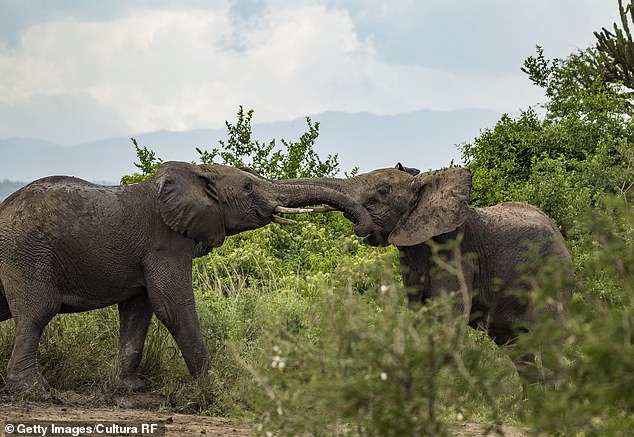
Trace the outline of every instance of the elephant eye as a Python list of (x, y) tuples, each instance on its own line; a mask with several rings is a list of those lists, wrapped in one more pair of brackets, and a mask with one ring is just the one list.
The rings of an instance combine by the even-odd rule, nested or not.
[(379, 194), (384, 196), (389, 194), (391, 190), (391, 187), (388, 185), (382, 185), (384, 186), (380, 186), (377, 191), (378, 191)]
[(244, 191), (248, 193), (251, 193), (253, 190), (253, 183), (250, 181), (249, 181), (244, 184)]

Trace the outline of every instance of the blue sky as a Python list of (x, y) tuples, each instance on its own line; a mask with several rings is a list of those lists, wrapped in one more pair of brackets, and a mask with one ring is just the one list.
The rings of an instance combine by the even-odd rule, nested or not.
[(394, 114), (422, 109), (441, 110), (480, 108), (511, 113), (543, 100), (540, 90), (532, 86), (520, 69), (523, 60), (534, 52), (535, 44), (543, 45), (547, 57), (562, 56), (595, 43), (592, 32), (617, 20), (617, 0), (320, 0), (207, 0), (22, 1), (0, 0), (0, 138), (19, 136), (39, 138), (67, 145), (119, 135), (126, 136), (141, 132), (221, 127), (226, 119), (232, 119), (239, 104), (256, 110), (256, 122), (285, 120), (326, 111), (369, 112), (376, 114)]

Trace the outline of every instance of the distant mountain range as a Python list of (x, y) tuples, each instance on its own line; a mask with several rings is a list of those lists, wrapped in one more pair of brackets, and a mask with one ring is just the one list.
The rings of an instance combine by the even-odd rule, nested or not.
[[(459, 152), (456, 145), (474, 139), (483, 128), (490, 127), (500, 116), (492, 110), (469, 109), (444, 112), (423, 110), (395, 115), (380, 116), (367, 113), (327, 112), (312, 116), (312, 120), (320, 122), (320, 134), (315, 149), (322, 156), (338, 154), (342, 173), (358, 166), (362, 172), (394, 165), (398, 162), (425, 170), (447, 166), (452, 159), (459, 163)], [(133, 163), (136, 159), (134, 148), (129, 138), (117, 137), (71, 146), (62, 146), (38, 139), (12, 138), (0, 140), (0, 180), (29, 181), (48, 175), (59, 174), (72, 175), (94, 181), (109, 181), (116, 184), (122, 175), (135, 171)], [(165, 160), (193, 160), (197, 158), (195, 147), (211, 149), (218, 146), (218, 140), (226, 138), (226, 129), (203, 129), (180, 132), (162, 131), (132, 135), (143, 145), (156, 151), (157, 155)], [(254, 138), (266, 141), (273, 139), (297, 140), (307, 127), (304, 119), (253, 125)]]

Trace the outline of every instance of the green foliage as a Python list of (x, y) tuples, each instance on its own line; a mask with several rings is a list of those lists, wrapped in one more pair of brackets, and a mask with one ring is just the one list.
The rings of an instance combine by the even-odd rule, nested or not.
[[(329, 155), (323, 160), (313, 148), (319, 134), (319, 123), (313, 123), (310, 118), (306, 117), (307, 126), (308, 130), (295, 142), (281, 138), (282, 149), (277, 148), (275, 139), (265, 142), (253, 138), (251, 122), (254, 111), (251, 109), (245, 112), (241, 105), (237, 113), (237, 120), (235, 124), (226, 121), (228, 140), (219, 140), (220, 148), (214, 148), (210, 151), (196, 148), (201, 163), (208, 164), (216, 163), (237, 167), (248, 167), (256, 171), (265, 177), (273, 179), (284, 179), (306, 177), (330, 177), (336, 175), (339, 170), (337, 155)], [(121, 184), (129, 184), (141, 181), (153, 176), (163, 161), (154, 152), (145, 146), (140, 147), (135, 139), (131, 137), (139, 162), (133, 164), (142, 171), (131, 175), (124, 175), (121, 179)], [(355, 175), (355, 168), (350, 174)]]
[[(538, 433), (549, 435), (627, 435), (634, 425), (634, 369), (632, 339), (634, 323), (633, 237), (632, 188), (634, 184), (634, 127), (632, 123), (630, 93), (623, 92), (624, 76), (619, 79), (609, 73), (628, 66), (609, 64), (617, 61), (591, 50), (578, 51), (563, 59), (547, 60), (539, 46), (536, 55), (526, 59), (523, 70), (534, 84), (544, 89), (547, 99), (542, 117), (530, 108), (514, 119), (506, 115), (472, 142), (463, 146), (463, 160), (473, 172), (472, 202), (481, 207), (509, 200), (524, 201), (540, 207), (565, 231), (575, 262), (575, 293), (570, 307), (558, 295), (564, 281), (560, 279), (535, 287), (536, 305), (541, 316), (535, 329), (520, 342), (541, 357), (538, 368), (548, 384), (530, 388), (528, 402), (518, 415)], [(605, 30), (599, 44), (615, 36)], [(616, 39), (622, 39), (623, 33), (616, 32)], [(624, 9), (619, 1), (625, 27)]]
[(275, 146), (275, 139), (267, 143), (252, 139), (252, 133), (251, 122), (254, 110), (249, 110), (245, 113), (243, 107), (240, 105), (237, 115), (237, 121), (235, 125), (231, 124), (229, 121), (225, 121), (228, 134), (228, 141), (220, 140), (222, 150), (215, 148), (210, 151), (204, 151), (198, 148), (196, 149), (201, 156), (200, 161), (207, 164), (213, 164), (218, 156), (221, 158), (223, 164), (238, 167), (250, 166), (257, 171), (266, 169), (270, 164), (271, 155)]
[(522, 69), (529, 77), (533, 84), (543, 89), (548, 100), (544, 105), (547, 110), (546, 119), (550, 120), (574, 117), (581, 118), (602, 116), (608, 114), (612, 115), (620, 113), (629, 109), (629, 104), (624, 95), (620, 94), (620, 85), (606, 82), (601, 74), (601, 70), (594, 61), (592, 50), (580, 50), (571, 54), (567, 58), (547, 60), (544, 55), (542, 47), (536, 46), (537, 56), (529, 56), (525, 61)]
[(276, 150), (276, 141), (263, 142), (252, 138), (252, 131), (251, 122), (254, 110), (249, 110), (245, 113), (241, 105), (238, 111), (236, 125), (226, 122), (228, 134), (228, 141), (220, 140), (221, 149), (215, 148), (210, 151), (197, 149), (202, 163), (214, 163), (218, 157), (222, 164), (238, 167), (250, 167), (265, 177), (275, 179), (283, 179), (303, 177), (323, 177), (334, 176), (338, 171), (337, 155), (329, 155), (323, 161), (313, 149), (316, 140), (319, 134), (319, 123), (313, 123), (310, 118), (306, 117), (308, 129), (295, 143), (281, 138), (283, 150)]
[[(118, 332), (117, 312), (114, 306), (90, 312), (70, 315), (62, 314), (55, 317), (47, 326), (40, 341), (39, 354), (39, 361), (46, 379), (53, 382), (56, 388), (66, 390), (88, 388), (109, 380), (116, 355)], [(0, 365), (5, 373), (15, 336), (15, 325), (11, 322), (5, 322), (0, 331)]]
[(135, 166), (141, 170), (141, 173), (135, 173), (131, 175), (124, 175), (121, 179), (121, 184), (126, 185), (142, 181), (154, 175), (163, 161), (161, 158), (156, 157), (155, 152), (147, 148), (146, 146), (140, 147), (135, 138), (130, 138), (135, 148), (139, 163), (134, 163)]
[(415, 311), (408, 309), (403, 299), (404, 290), (396, 281), (389, 263), (369, 265), (367, 272), (382, 278), (381, 285), (360, 296), (349, 287), (325, 289), (306, 313), (306, 330), (293, 332), (281, 327), (270, 339), (257, 365), (245, 363), (254, 380), (259, 383), (259, 396), (254, 398), (255, 408), (263, 412), (258, 423), (258, 430), (285, 435), (295, 435), (307, 432), (314, 435), (330, 435), (334, 434), (395, 436), (406, 435), (450, 435), (451, 424), (460, 421), (486, 420), (500, 423), (520, 395), (519, 384), (513, 368), (498, 348), (487, 338), (465, 330), (466, 326), (461, 319), (454, 317), (452, 299), (440, 299)]
[[(527, 421), (538, 431), (552, 434), (556, 432), (567, 435), (583, 432), (583, 435), (627, 435), (634, 425), (634, 347), (633, 340), (634, 320), (634, 212), (629, 204), (618, 198), (606, 198), (601, 201), (601, 209), (596, 209), (581, 220), (592, 233), (592, 239), (588, 241), (584, 250), (584, 258), (577, 272), (577, 295), (567, 312), (559, 304), (557, 313), (542, 319), (535, 332), (523, 339), (524, 343), (543, 352), (547, 378), (556, 389), (538, 388), (532, 391), (524, 414)], [(536, 290), (545, 302), (549, 290)]]
[(471, 202), (474, 206), (486, 206), (509, 200), (508, 187), (517, 180), (525, 180), (529, 177), (534, 156), (538, 154), (536, 137), (542, 133), (542, 124), (534, 110), (523, 111), (519, 118), (515, 120), (506, 115), (501, 118), (493, 129), (485, 129), (479, 137), (472, 142), (462, 145), (462, 158), (468, 165), (473, 175), (472, 183)]
[(485, 129), (478, 138), (462, 147), (462, 158), (473, 173), (472, 203), (477, 206), (486, 206), (509, 200), (527, 201), (539, 207), (555, 220), (564, 231), (575, 233), (573, 225), (582, 211), (595, 205), (598, 197), (604, 193), (624, 194), (634, 181), (634, 168), (631, 151), (634, 140), (634, 124), (627, 113), (628, 101), (611, 86), (605, 86), (593, 66), (588, 52), (578, 52), (565, 59), (546, 60), (539, 46), (537, 56), (528, 58), (523, 69), (535, 84), (544, 88), (549, 99), (544, 106), (546, 112), (543, 119), (531, 108), (522, 112), (515, 120), (505, 114), (493, 128)]
[(634, 42), (630, 30), (630, 26), (628, 20), (634, 22), (634, 4), (630, 3), (624, 7), (622, 0), (618, 0), (622, 30), (615, 22), (613, 25), (613, 32), (605, 28), (600, 32), (593, 32), (597, 39), (596, 50), (593, 54), (596, 62), (602, 69), (604, 75), (607, 80), (613, 83), (621, 83), (630, 89), (634, 89)]

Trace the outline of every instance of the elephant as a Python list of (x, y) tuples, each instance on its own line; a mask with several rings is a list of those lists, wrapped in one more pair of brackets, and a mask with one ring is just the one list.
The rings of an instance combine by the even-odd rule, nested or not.
[(16, 339), (7, 370), (7, 389), (17, 391), (33, 388), (46, 390), (48, 386), (40, 371), (37, 360), (38, 343), (44, 328), (56, 314), (81, 312), (117, 304), (120, 321), (120, 334), (115, 372), (116, 383), (133, 390), (142, 390), (145, 383), (138, 370), (149, 325), (153, 314), (165, 325), (178, 344), (190, 374), (194, 377), (205, 375), (210, 365), (197, 314), (192, 285), (192, 260), (223, 244), (225, 237), (276, 222), (285, 223), (291, 220), (273, 215), (277, 212), (307, 212), (294, 207), (326, 203), (336, 205), (357, 221), (356, 233), (370, 235), (372, 225), (369, 213), (338, 191), (319, 189), (311, 184), (274, 181), (255, 176), (247, 170), (215, 164), (195, 164), (174, 161), (162, 163), (155, 176), (141, 182), (124, 186), (101, 186), (73, 177), (55, 176), (39, 179), (20, 189), (0, 204), (0, 321), (14, 318), (16, 326)]
[[(566, 285), (572, 275), (572, 259), (563, 237), (555, 223), (544, 213), (534, 206), (516, 202), (506, 202), (486, 208), (476, 208), (468, 205), (472, 177), (469, 169), (457, 167), (421, 173), (418, 169), (405, 167), (399, 163), (393, 168), (380, 169), (346, 179), (318, 178), (306, 181), (326, 189), (334, 189), (351, 198), (370, 213), (375, 227), (374, 231), (363, 239), (365, 243), (375, 246), (392, 244), (398, 248), (403, 281), (410, 305), (421, 304), (446, 292), (457, 291), (461, 286), (460, 277), (448, 273), (434, 264), (433, 243), (446, 248), (453, 242), (459, 245), (459, 263), (450, 249), (440, 254), (459, 264), (471, 302), (456, 301), (456, 311), (469, 310), (469, 325), (486, 331), (497, 345), (513, 345), (521, 333), (530, 330), (542, 310), (535, 308), (530, 280), (539, 272), (534, 257), (536, 253), (543, 259), (551, 257)], [(561, 294), (563, 303), (569, 301), (572, 291), (567, 284)], [(518, 364), (535, 358), (525, 355), (519, 357)]]

